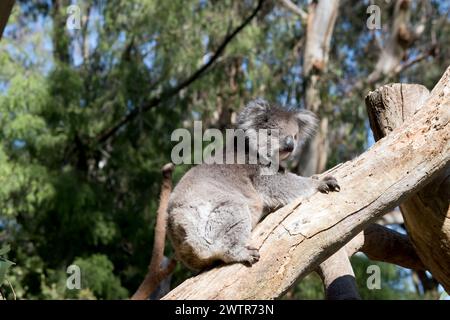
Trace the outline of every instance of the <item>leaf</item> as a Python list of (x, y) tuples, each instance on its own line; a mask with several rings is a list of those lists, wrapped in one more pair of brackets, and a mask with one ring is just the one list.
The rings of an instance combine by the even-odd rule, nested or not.
[(3, 283), (6, 274), (8, 270), (11, 266), (16, 264), (8, 260), (0, 260), (0, 284)]
[(0, 250), (0, 256), (4, 255), (10, 251), (10, 245), (4, 245)]

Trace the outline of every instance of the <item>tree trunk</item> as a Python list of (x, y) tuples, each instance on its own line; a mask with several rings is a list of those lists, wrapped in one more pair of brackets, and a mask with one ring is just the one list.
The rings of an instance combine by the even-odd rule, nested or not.
[(410, 196), (428, 184), (448, 167), (450, 159), (450, 67), (443, 76), (422, 108), (409, 120), (356, 159), (337, 166), (328, 173), (334, 175), (340, 183), (341, 189), (340, 193), (324, 194), (318, 193), (307, 199), (299, 199), (270, 215), (255, 228), (251, 245), (259, 249), (261, 257), (259, 262), (250, 267), (239, 264), (223, 266), (211, 270), (187, 280), (168, 294), (164, 299), (271, 299), (279, 297), (299, 279), (315, 269), (323, 262), (379, 217), (404, 201)]
[[(450, 166), (444, 172), (406, 201), (400, 205), (408, 233), (415, 248), (422, 261), (436, 279), (443, 285), (447, 292), (450, 291), (450, 212), (449, 208), (450, 190)], [(425, 101), (434, 101), (436, 97), (436, 91), (442, 90), (448, 94), (449, 88), (435, 88), (431, 95), (425, 87), (417, 85), (395, 84), (381, 87), (367, 96), (366, 101), (371, 126), (376, 140), (380, 139), (401, 125), (413, 116), (415, 112), (421, 108)], [(439, 150), (440, 153), (446, 150)]]
[[(308, 12), (306, 41), (303, 59), (303, 76), (305, 83), (305, 105), (307, 109), (319, 114), (321, 105), (320, 90), (320, 78), (322, 74), (326, 69), (328, 61), (331, 38), (333, 32), (339, 5), (339, 0), (322, 0), (311, 2), (308, 8)], [(321, 121), (316, 136), (306, 144), (300, 154), (300, 159), (298, 163), (298, 173), (304, 176), (310, 176), (325, 170), (328, 153), (328, 144), (327, 140), (328, 128), (328, 121), (326, 117), (321, 117)]]

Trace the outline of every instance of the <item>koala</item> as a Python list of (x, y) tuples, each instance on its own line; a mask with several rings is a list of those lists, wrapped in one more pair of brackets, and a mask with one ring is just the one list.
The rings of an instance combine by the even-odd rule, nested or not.
[[(270, 174), (264, 173), (269, 164), (259, 161), (255, 164), (248, 163), (240, 164), (201, 164), (190, 169), (180, 180), (170, 196), (168, 206), (168, 235), (174, 248), (176, 257), (191, 270), (201, 271), (218, 262), (253, 264), (259, 260), (258, 250), (249, 246), (251, 231), (265, 215), (287, 204), (300, 196), (308, 197), (318, 191), (324, 193), (341, 190), (335, 178), (330, 176), (321, 179), (302, 177), (281, 169)], [(318, 119), (309, 111), (284, 108), (261, 99), (257, 99), (248, 103), (238, 115), (236, 128), (248, 131), (257, 131), (263, 129), (276, 129), (279, 134), (271, 138), (270, 143), (273, 147), (271, 155), (277, 155), (281, 161), (287, 159), (299, 144), (309, 138), (315, 131)], [(246, 154), (251, 150), (257, 150), (261, 161), (264, 157), (258, 144), (252, 139), (246, 139), (246, 148), (237, 150)]]

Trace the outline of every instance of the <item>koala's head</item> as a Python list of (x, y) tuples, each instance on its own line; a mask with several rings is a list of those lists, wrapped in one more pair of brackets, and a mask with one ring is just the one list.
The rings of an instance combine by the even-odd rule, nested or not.
[[(312, 112), (304, 110), (298, 110), (291, 108), (284, 108), (275, 104), (271, 104), (262, 99), (257, 99), (248, 103), (241, 112), (237, 115), (237, 128), (245, 130), (254, 130), (257, 132), (261, 129), (268, 129), (268, 139), (273, 147), (274, 151), (278, 151), (279, 159), (283, 160), (287, 158), (294, 152), (296, 147), (302, 142), (306, 140), (314, 134), (317, 126), (318, 119)], [(260, 145), (258, 148), (261, 149)]]

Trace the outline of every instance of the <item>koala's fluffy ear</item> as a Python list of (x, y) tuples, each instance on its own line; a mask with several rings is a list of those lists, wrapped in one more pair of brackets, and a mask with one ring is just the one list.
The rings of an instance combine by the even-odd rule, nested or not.
[(238, 128), (246, 130), (252, 128), (258, 127), (260, 123), (264, 122), (264, 118), (267, 118), (269, 109), (270, 109), (270, 104), (264, 99), (259, 98), (249, 102), (238, 115), (236, 123)]
[(306, 110), (302, 110), (296, 113), (296, 117), (299, 127), (299, 134), (302, 140), (306, 140), (314, 135), (317, 129), (318, 125), (318, 119), (314, 113), (310, 111)]

